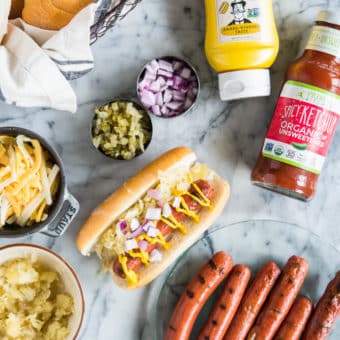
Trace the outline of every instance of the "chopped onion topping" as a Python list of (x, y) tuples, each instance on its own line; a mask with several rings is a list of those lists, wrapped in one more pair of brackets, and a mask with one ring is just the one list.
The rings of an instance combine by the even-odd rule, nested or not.
[(151, 263), (160, 262), (162, 259), (162, 254), (156, 249), (154, 249), (150, 254), (150, 261)]
[(148, 194), (148, 196), (157, 200), (160, 200), (161, 198), (161, 192), (158, 190), (150, 189), (147, 194)]
[(120, 220), (117, 224), (118, 227), (122, 232), (125, 228), (126, 230), (127, 225), (127, 221), (125, 220)]
[(131, 231), (134, 231), (138, 229), (140, 225), (140, 224), (137, 218), (133, 218), (131, 221), (130, 226)]
[(146, 217), (144, 217), (148, 220), (160, 220), (161, 216), (161, 209), (159, 208), (148, 208), (146, 213)]
[(181, 197), (176, 196), (173, 201), (172, 206), (175, 208), (179, 208), (181, 203)]
[(133, 233), (127, 233), (127, 235), (126, 235), (128, 239), (132, 239), (137, 237), (143, 234), (144, 233), (144, 229), (141, 227), (137, 228)]
[(148, 230), (147, 235), (150, 237), (154, 238), (158, 236), (159, 230), (155, 227), (150, 227)]
[(142, 227), (145, 232), (149, 232), (148, 231), (150, 227), (155, 227), (155, 225), (150, 221), (146, 222), (143, 226), (144, 227)]
[(145, 250), (146, 252), (149, 246), (151, 244), (145, 240), (140, 240), (138, 243), (139, 248), (143, 251), (145, 252)]
[(127, 252), (134, 249), (138, 248), (138, 245), (136, 240), (134, 239), (129, 239), (125, 241), (125, 249)]
[(165, 204), (163, 207), (163, 215), (166, 219), (167, 218), (172, 214), (172, 212), (171, 208), (169, 204)]

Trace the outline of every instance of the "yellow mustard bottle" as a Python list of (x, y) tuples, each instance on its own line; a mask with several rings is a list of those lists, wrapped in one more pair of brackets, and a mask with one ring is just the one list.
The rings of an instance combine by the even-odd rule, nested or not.
[(279, 40), (275, 23), (272, 4), (272, 0), (234, 0), (230, 1), (218, 0), (205, 0), (206, 14), (206, 27), (205, 50), (208, 62), (218, 73), (220, 100), (229, 100), (270, 95), (270, 74), (269, 69), (276, 59), (279, 48)]

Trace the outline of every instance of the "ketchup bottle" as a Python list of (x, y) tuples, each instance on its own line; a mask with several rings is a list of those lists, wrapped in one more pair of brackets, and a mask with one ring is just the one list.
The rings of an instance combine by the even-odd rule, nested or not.
[(318, 16), (305, 51), (303, 55), (289, 66), (277, 105), (263, 145), (262, 151), (252, 172), (251, 179), (254, 184), (304, 201), (311, 199), (316, 192), (317, 182), (336, 128), (340, 113), (340, 7), (333, 10), (321, 11)]

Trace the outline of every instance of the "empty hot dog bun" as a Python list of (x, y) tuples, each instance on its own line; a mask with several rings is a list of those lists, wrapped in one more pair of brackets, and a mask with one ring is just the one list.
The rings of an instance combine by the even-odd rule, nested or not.
[(92, 252), (96, 252), (100, 259), (105, 270), (111, 273), (116, 285), (126, 289), (133, 289), (146, 285), (155, 278), (172, 263), (182, 253), (196, 241), (216, 220), (222, 212), (229, 197), (230, 190), (228, 183), (205, 165), (197, 162), (196, 154), (190, 149), (185, 147), (179, 147), (167, 152), (152, 162), (125, 183), (94, 210), (81, 229), (77, 237), (77, 245), (80, 252), (84, 255), (88, 255)]
[(58, 30), (62, 28), (68, 24), (77, 13), (89, 4), (93, 2), (93, 0), (25, 0), (25, 4), (24, 8), (22, 12), (22, 17), (26, 23), (43, 29), (54, 30)]

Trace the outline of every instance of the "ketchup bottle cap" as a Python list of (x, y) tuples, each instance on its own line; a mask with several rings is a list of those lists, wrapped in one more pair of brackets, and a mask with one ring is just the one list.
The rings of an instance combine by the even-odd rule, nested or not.
[(340, 7), (337, 7), (326, 10), (324, 10), (320, 11), (315, 21), (326, 22), (331, 24), (340, 25)]

